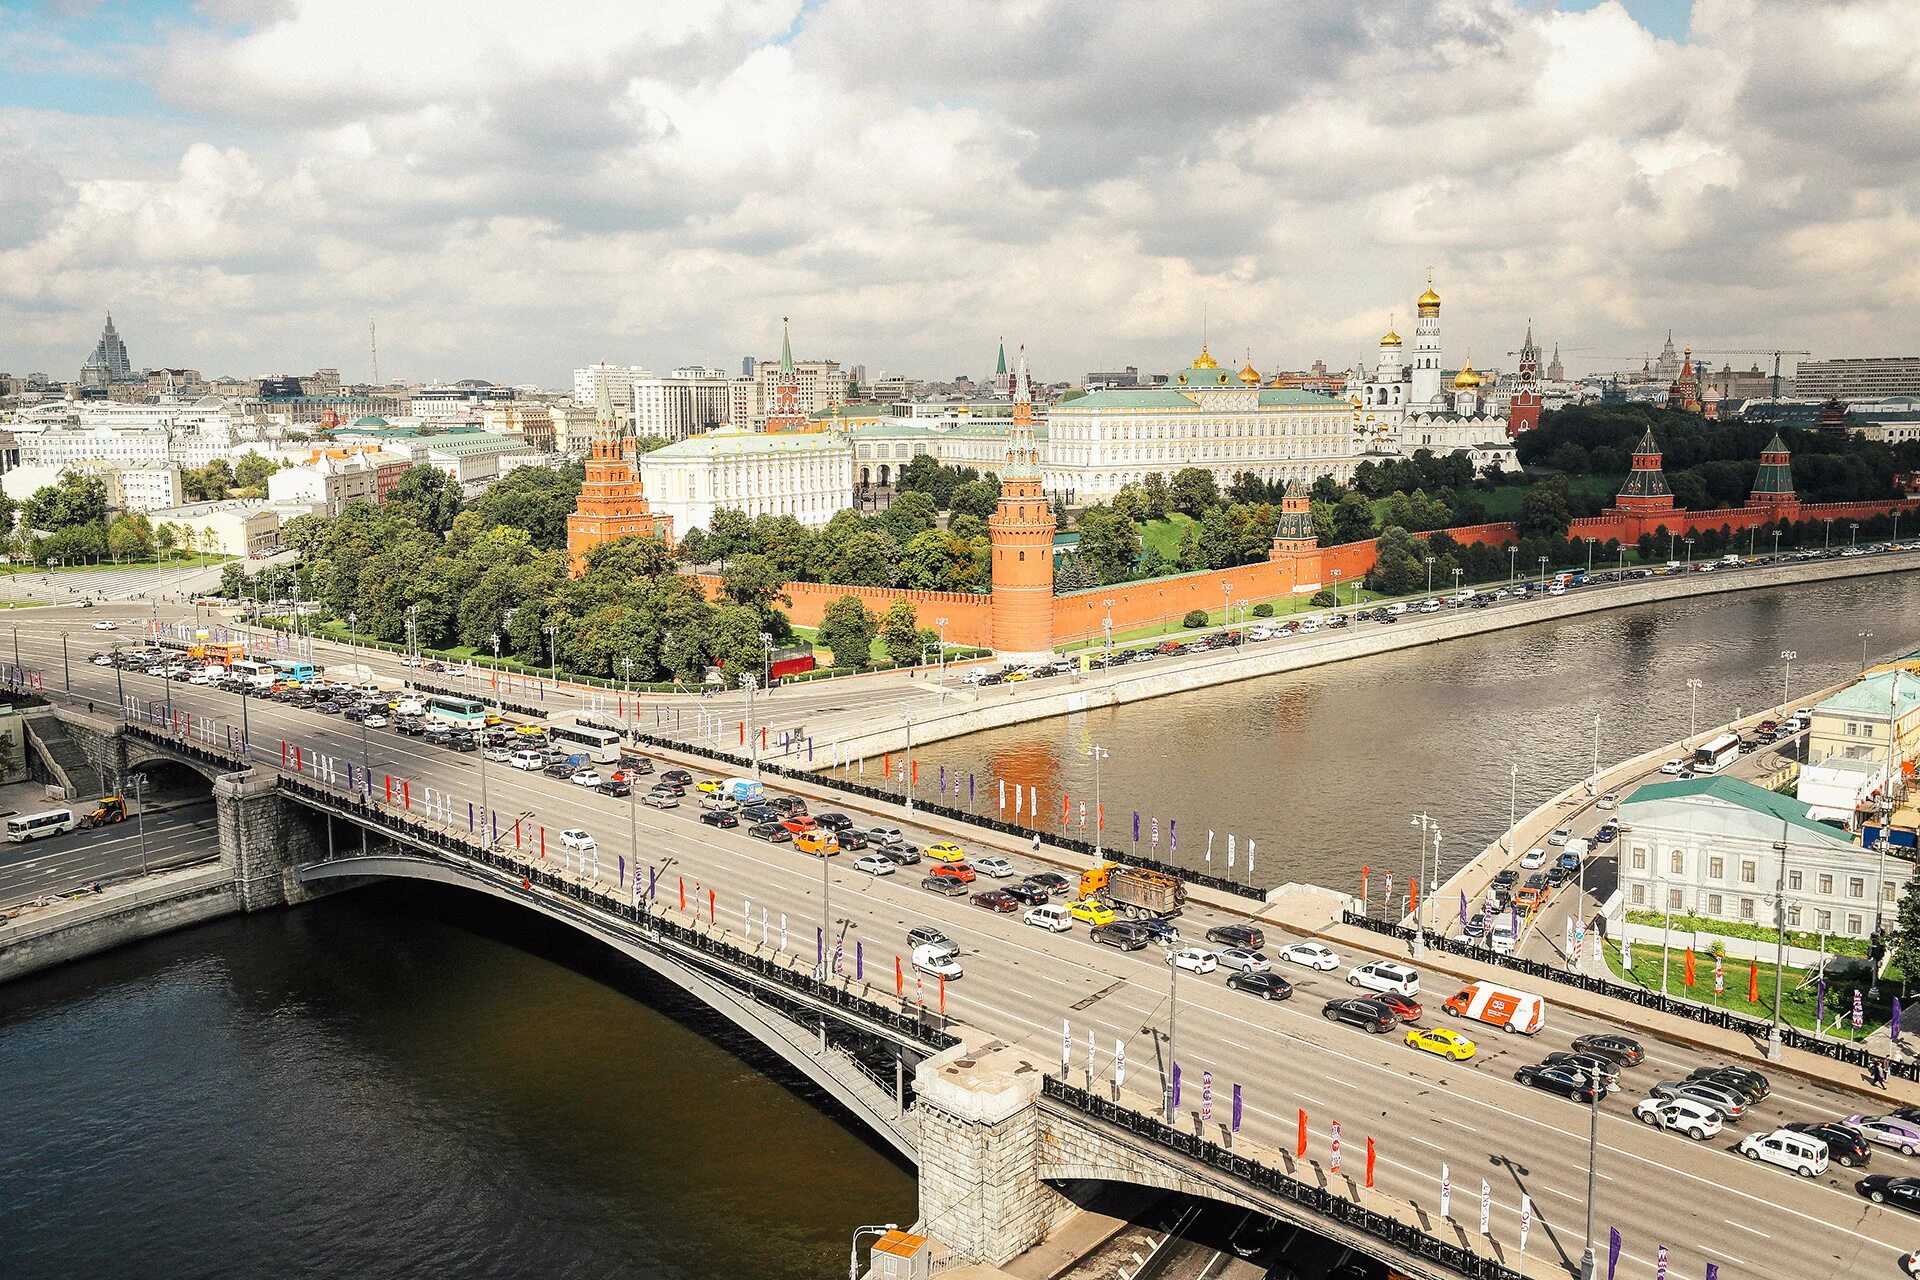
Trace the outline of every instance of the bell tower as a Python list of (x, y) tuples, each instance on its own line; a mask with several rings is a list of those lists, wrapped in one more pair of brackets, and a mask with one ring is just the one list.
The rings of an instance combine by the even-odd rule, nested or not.
[(991, 614), (993, 647), (1003, 657), (1050, 655), (1053, 645), (1053, 541), (1056, 523), (1041, 485), (1038, 453), (1033, 430), (1030, 378), (1024, 346), (1020, 347), (1013, 377), (1013, 407), (999, 505), (988, 523), (991, 548)]
[(1518, 385), (1509, 399), (1508, 435), (1514, 439), (1523, 431), (1536, 429), (1539, 424), (1542, 402), (1538, 381), (1539, 349), (1535, 344), (1529, 319), (1526, 336), (1519, 354)]

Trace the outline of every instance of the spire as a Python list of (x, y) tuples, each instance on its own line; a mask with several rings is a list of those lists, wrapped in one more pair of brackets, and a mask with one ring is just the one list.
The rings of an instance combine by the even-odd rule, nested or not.
[(1038, 457), (1032, 422), (1032, 402), (1030, 376), (1024, 345), (1018, 348), (1012, 388), (1013, 410), (1008, 439), (1005, 480), (1025, 480), (1037, 482), (1039, 477)]
[(1004, 347), (1004, 338), (999, 340), (996, 370), (996, 377), (1004, 377), (1008, 371)]
[(599, 375), (596, 381), (596, 434), (611, 437), (614, 433), (615, 416), (611, 396), (610, 381), (607, 375), (607, 367), (603, 359), (599, 367)]
[(783, 316), (783, 344), (779, 370), (783, 378), (789, 378), (795, 373), (795, 367), (791, 351), (790, 336), (788, 327), (789, 321), (788, 317)]
[(1527, 324), (1526, 334), (1523, 343), (1523, 349), (1528, 350), (1532, 349), (1534, 344), (1532, 329), (1531, 318), (1529, 317)]

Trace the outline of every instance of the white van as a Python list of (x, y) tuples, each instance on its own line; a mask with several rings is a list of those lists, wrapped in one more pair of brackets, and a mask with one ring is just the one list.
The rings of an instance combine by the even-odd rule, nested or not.
[(542, 752), (530, 750), (517, 750), (512, 753), (509, 763), (515, 769), (526, 771), (538, 771), (545, 767), (545, 757)]
[(16, 815), (5, 820), (5, 837), (9, 842), (22, 843), (38, 838), (60, 834), (74, 830), (77, 825), (77, 820), (71, 810), (63, 808), (30, 814)]
[(1488, 935), (1489, 948), (1497, 954), (1509, 955), (1514, 952), (1516, 941), (1510, 915), (1493, 926)]
[(1786, 1129), (1777, 1129), (1770, 1133), (1749, 1135), (1740, 1142), (1737, 1149), (1749, 1159), (1771, 1163), (1791, 1170), (1803, 1177), (1813, 1177), (1825, 1172), (1829, 1161), (1828, 1148), (1823, 1140)]
[(945, 978), (957, 978), (963, 975), (964, 970), (958, 961), (958, 946), (950, 942), (945, 944), (924, 944), (915, 948), (912, 953), (912, 963), (916, 971)]
[(1049, 903), (1032, 907), (1022, 916), (1025, 924), (1058, 933), (1070, 932), (1072, 925), (1072, 919), (1067, 906)]
[(1411, 967), (1393, 961), (1378, 960), (1354, 967), (1346, 977), (1349, 985), (1372, 991), (1396, 993), (1411, 999), (1419, 996), (1419, 973)]

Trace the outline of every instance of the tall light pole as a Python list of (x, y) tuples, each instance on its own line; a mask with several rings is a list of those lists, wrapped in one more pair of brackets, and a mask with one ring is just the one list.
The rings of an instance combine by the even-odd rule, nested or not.
[(1689, 678), (1686, 683), (1690, 693), (1690, 726), (1688, 738), (1690, 742), (1697, 735), (1697, 701), (1699, 692), (1704, 683), (1698, 678)]
[[(1433, 820), (1424, 811), (1412, 817), (1411, 825), (1418, 827), (1421, 832), (1419, 844), (1419, 875), (1424, 876), (1426, 867), (1427, 845), (1427, 835), (1433, 824)], [(1416, 957), (1424, 955), (1425, 947), (1424, 933), (1419, 926), (1419, 919), (1416, 913), (1414, 923), (1414, 932), (1413, 952)], [(1428, 889), (1433, 888), (1429, 882)]]
[(1095, 744), (1089, 747), (1088, 752), (1093, 761), (1095, 789), (1095, 833), (1093, 854), (1095, 865), (1099, 865), (1103, 859), (1101, 843), (1102, 812), (1101, 807), (1101, 761), (1110, 754), (1105, 748)]
[(1859, 526), (1858, 521), (1849, 523), (1850, 535), (1850, 549), (1857, 549), (1857, 533)]
[(1868, 642), (1875, 634), (1870, 630), (1865, 630), (1858, 633), (1858, 637), (1862, 643), (1862, 653), (1861, 670), (1864, 675), (1868, 665)]
[(1585, 1246), (1581, 1263), (1580, 1280), (1593, 1280), (1596, 1274), (1597, 1262), (1594, 1246), (1594, 1211), (1597, 1179), (1598, 1121), (1600, 1099), (1605, 1091), (1598, 1064), (1589, 1067), (1590, 1107), (1589, 1157), (1587, 1175)]
[(144, 775), (136, 772), (131, 777), (135, 798), (135, 816), (140, 845), (142, 876), (148, 875), (148, 858), (147, 847), (144, 831)]
[(1169, 984), (1168, 1049), (1168, 1068), (1165, 1074), (1164, 1101), (1166, 1125), (1172, 1126), (1175, 1122), (1174, 1072), (1176, 1068), (1177, 978), (1179, 967), (1175, 962), (1175, 952), (1170, 944), (1162, 943), (1170, 975)]
[(1334, 582), (1334, 602), (1337, 609), (1340, 605), (1340, 586), (1342, 575), (1342, 570), (1336, 568), (1331, 571)]
[(1685, 554), (1685, 572), (1691, 573), (1691, 551), (1695, 538), (1689, 537), (1683, 540), (1686, 551)]
[[(1784, 891), (1785, 864), (1790, 842), (1790, 838), (1787, 821), (1783, 817), (1781, 841), (1775, 846), (1778, 854), (1776, 882), (1776, 919), (1777, 929), (1775, 987), (1772, 1022), (1764, 1052), (1769, 1061), (1779, 1061), (1782, 1054), (1782, 979), (1785, 949), (1785, 914)], [(1878, 966), (1874, 966), (1873, 988), (1877, 991), (1877, 974)]]
[(1456, 567), (1452, 569), (1453, 585), (1453, 606), (1457, 609), (1459, 605), (1459, 594), (1463, 572), (1462, 568)]
[(1224, 621), (1226, 625), (1230, 626), (1232, 622), (1232, 613), (1231, 615), (1233, 587), (1232, 583), (1223, 583), (1223, 590), (1225, 603), (1224, 612)]
[(1587, 565), (1586, 574), (1591, 579), (1593, 572), (1593, 558), (1596, 539), (1590, 536), (1584, 539), (1587, 544)]
[(1831, 548), (1831, 539), (1832, 519), (1830, 517), (1824, 521), (1825, 531), (1825, 537), (1824, 550), (1830, 552)]
[(752, 776), (756, 782), (760, 779), (760, 762), (758, 728), (755, 722), (753, 697), (755, 688), (755, 679), (750, 672), (741, 674), (739, 678), (739, 685), (746, 692), (747, 744), (750, 756)]
[(1517, 762), (1510, 762), (1510, 820), (1506, 843), (1509, 854), (1514, 850), (1517, 831), (1517, 779), (1519, 771)]
[(1112, 625), (1112, 610), (1114, 602), (1112, 599), (1104, 599), (1103, 604), (1106, 611), (1103, 622), (1106, 654), (1108, 666), (1111, 666), (1113, 646)]
[(349, 609), (350, 636), (350, 648), (357, 649), (357, 611)]
[(1791, 662), (1797, 658), (1797, 651), (1783, 650), (1780, 655), (1784, 664), (1782, 705), (1781, 715), (1783, 722), (1788, 712), (1791, 668)]
[(1596, 714), (1594, 718), (1594, 743), (1592, 763), (1592, 771), (1588, 787), (1589, 795), (1597, 795), (1599, 755), (1600, 751), (1600, 736), (1602, 721), (1602, 715)]
[(1516, 559), (1517, 555), (1517, 543), (1509, 546), (1509, 578), (1508, 580), (1510, 584), (1514, 581), (1517, 575)]
[(881, 1235), (898, 1229), (897, 1224), (890, 1224), (863, 1226), (856, 1228), (853, 1234), (852, 1247), (850, 1254), (850, 1263), (849, 1280), (859, 1280), (858, 1250), (860, 1237), (869, 1234)]
[(948, 619), (944, 616), (940, 616), (935, 619), (940, 638), (940, 647), (938, 661), (938, 673), (940, 677), (944, 678), (945, 643), (944, 634)]
[(559, 630), (557, 624), (550, 624), (543, 629), (550, 643), (550, 682), (557, 687), (557, 641)]
[(770, 670), (771, 656), (773, 648), (773, 639), (770, 633), (761, 632), (759, 636), (763, 653), (763, 671), (761, 679), (761, 687), (770, 694), (771, 690)]
[(1543, 555), (1538, 558), (1540, 573), (1540, 585), (1543, 593), (1546, 585), (1548, 557)]
[(1426, 594), (1430, 596), (1432, 592), (1432, 579), (1433, 567), (1436, 561), (1434, 556), (1429, 555), (1424, 558), (1427, 571), (1427, 579)]
[(1779, 556), (1779, 545), (1782, 534), (1782, 530), (1776, 529), (1772, 532), (1773, 548), (1772, 559), (1777, 562)]
[(906, 797), (905, 806), (909, 815), (913, 814), (914, 796), (914, 785), (912, 747), (912, 730), (914, 723), (914, 715), (909, 712), (904, 715), (906, 742), (905, 756), (906, 784)]

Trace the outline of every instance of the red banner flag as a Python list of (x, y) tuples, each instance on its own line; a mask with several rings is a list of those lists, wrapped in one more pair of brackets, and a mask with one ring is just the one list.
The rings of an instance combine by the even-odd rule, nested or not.
[(1298, 1113), (1298, 1126), (1297, 1157), (1303, 1159), (1307, 1156), (1308, 1134), (1308, 1118), (1307, 1113), (1303, 1107)]
[(1062, 804), (1062, 813), (1061, 820), (1063, 823), (1067, 822), (1070, 816), (1070, 801), (1068, 796), (1063, 793)]
[(1360, 880), (1360, 895), (1363, 900), (1363, 904), (1367, 900), (1368, 894), (1368, 884), (1370, 873), (1370, 865), (1363, 864)]
[(1367, 1142), (1364, 1186), (1371, 1189), (1374, 1185), (1375, 1155), (1375, 1148), (1374, 1139), (1369, 1135)]
[(514, 831), (516, 850), (520, 848), (522, 843), (521, 820), (516, 818), (514, 824)]
[(945, 1017), (945, 981), (944, 974), (939, 975), (938, 1000), (938, 1006), (940, 1014)]
[(716, 899), (717, 895), (715, 890), (709, 888), (709, 901), (710, 923), (717, 923)]
[(892, 775), (891, 770), (891, 758), (890, 753), (883, 753), (883, 777), (891, 779)]
[(1685, 952), (1684, 967), (1684, 985), (1690, 989), (1695, 983), (1695, 957), (1692, 948), (1688, 947)]
[(679, 908), (684, 912), (687, 906), (684, 876), (680, 876), (678, 882)]
[(540, 857), (544, 859), (546, 855), (544, 829), (544, 825), (539, 826), (539, 841)]
[(904, 998), (904, 972), (901, 958), (896, 955), (896, 998)]
[(402, 779), (402, 795), (404, 807), (410, 810), (410, 785), (408, 780)]
[(919, 764), (919, 760), (912, 760), (910, 770), (911, 780), (910, 785), (917, 787)]
[(294, 749), (294, 766), (296, 773), (303, 772), (303, 753), (301, 747), (297, 746)]
[(393, 797), (393, 781), (390, 774), (384, 775), (385, 781), (386, 803), (391, 804)]
[(1750, 1003), (1759, 1003), (1759, 992), (1757, 959), (1750, 959), (1750, 968), (1748, 990), (1748, 999)]
[(744, 719), (738, 723), (739, 739), (739, 744), (745, 746)]
[(1417, 914), (1418, 909), (1419, 889), (1417, 877), (1409, 877), (1409, 914)]

